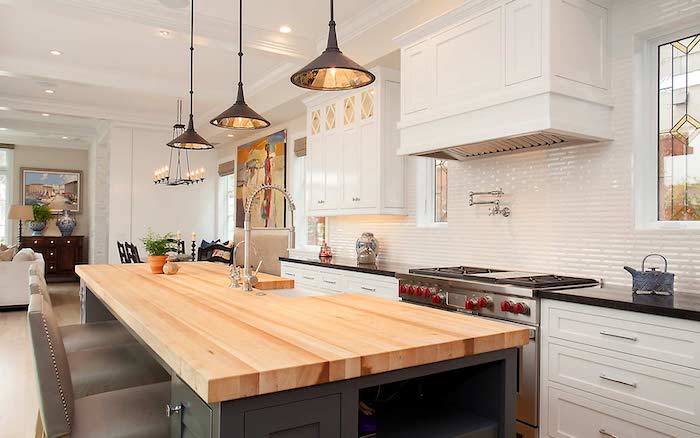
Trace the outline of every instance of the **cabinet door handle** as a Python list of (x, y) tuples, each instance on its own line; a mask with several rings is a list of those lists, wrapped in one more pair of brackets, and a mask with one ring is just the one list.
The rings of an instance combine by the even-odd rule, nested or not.
[(605, 331), (600, 331), (600, 334), (604, 336), (612, 337), (629, 340), (636, 342), (639, 338), (632, 336), (628, 336), (617, 334), (612, 333)]
[(323, 281), (326, 283), (331, 284), (336, 284), (336, 281), (333, 281), (324, 279)]
[(599, 376), (601, 379), (621, 384), (635, 388), (637, 387), (637, 383), (635, 382), (629, 382), (619, 379), (611, 377), (608, 376), (604, 374), (600, 374), (600, 376)]
[(616, 435), (611, 433), (606, 431), (606, 430), (602, 428), (598, 430), (600, 434), (606, 436), (610, 438), (620, 438)]
[(372, 292), (375, 292), (376, 290), (376, 288), (367, 287), (365, 286), (361, 286), (361, 289)]
[(182, 404), (173, 405), (167, 404), (166, 405), (166, 416), (169, 417), (173, 416), (173, 415), (181, 413), (183, 408)]

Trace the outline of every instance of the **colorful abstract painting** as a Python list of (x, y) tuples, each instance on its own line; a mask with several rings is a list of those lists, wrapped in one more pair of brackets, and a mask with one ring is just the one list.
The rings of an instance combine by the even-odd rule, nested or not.
[(77, 213), (81, 211), (81, 187), (82, 171), (77, 171), (21, 168), (21, 186), (22, 201), (24, 205), (34, 205), (36, 204), (48, 206), (51, 211), (55, 213), (67, 210)]
[[(285, 129), (239, 147), (237, 153), (237, 160), (236, 227), (243, 227), (244, 217), (244, 205), (250, 194), (262, 184), (274, 184), (286, 188), (286, 150), (287, 134)], [(251, 216), (253, 228), (285, 228), (286, 208), (284, 195), (277, 191), (267, 190), (257, 196), (253, 203)]]

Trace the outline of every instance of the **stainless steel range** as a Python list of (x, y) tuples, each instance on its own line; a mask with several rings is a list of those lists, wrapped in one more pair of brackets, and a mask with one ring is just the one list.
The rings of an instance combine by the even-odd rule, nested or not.
[(538, 437), (539, 399), (539, 340), (540, 306), (536, 291), (543, 290), (555, 290), (598, 286), (599, 282), (592, 279), (535, 273), (462, 266), (455, 267), (411, 269), (408, 274), (396, 274), (399, 281), (399, 295), (402, 300), (417, 304), (470, 314), (475, 316), (493, 318), (527, 326), (530, 330), (530, 343), (520, 348), (520, 355), (518, 363), (518, 389), (516, 409), (518, 438), (529, 438)]

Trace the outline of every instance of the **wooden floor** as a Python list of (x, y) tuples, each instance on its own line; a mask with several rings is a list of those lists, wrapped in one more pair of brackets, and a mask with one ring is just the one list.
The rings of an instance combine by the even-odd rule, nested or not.
[[(0, 389), (0, 407), (0, 438), (16, 438), (34, 437), (36, 418), (38, 407), (26, 317), (26, 311), (15, 311), (13, 312), (0, 312)], [(60, 325), (79, 323), (79, 308), (78, 283), (55, 283), (49, 285), (53, 305)]]

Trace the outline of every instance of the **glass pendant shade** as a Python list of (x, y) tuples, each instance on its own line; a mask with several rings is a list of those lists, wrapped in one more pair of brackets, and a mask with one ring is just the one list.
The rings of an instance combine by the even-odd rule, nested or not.
[(232, 106), (210, 121), (212, 125), (223, 128), (246, 130), (261, 129), (270, 126), (270, 122), (256, 112), (245, 103), (243, 92), (243, 85), (239, 82), (238, 89), (238, 96), (236, 101)]
[(190, 113), (188, 127), (182, 134), (167, 143), (167, 146), (178, 149), (197, 150), (205, 150), (214, 148), (215, 147), (197, 133), (194, 128), (193, 117)]
[(302, 88), (321, 91), (336, 91), (360, 88), (370, 84), (375, 81), (375, 76), (359, 64), (343, 54), (338, 47), (333, 10), (333, 1), (331, 0), (331, 19), (329, 23), (329, 33), (327, 47), (323, 53), (306, 66), (292, 75), (290, 79), (293, 84)]

